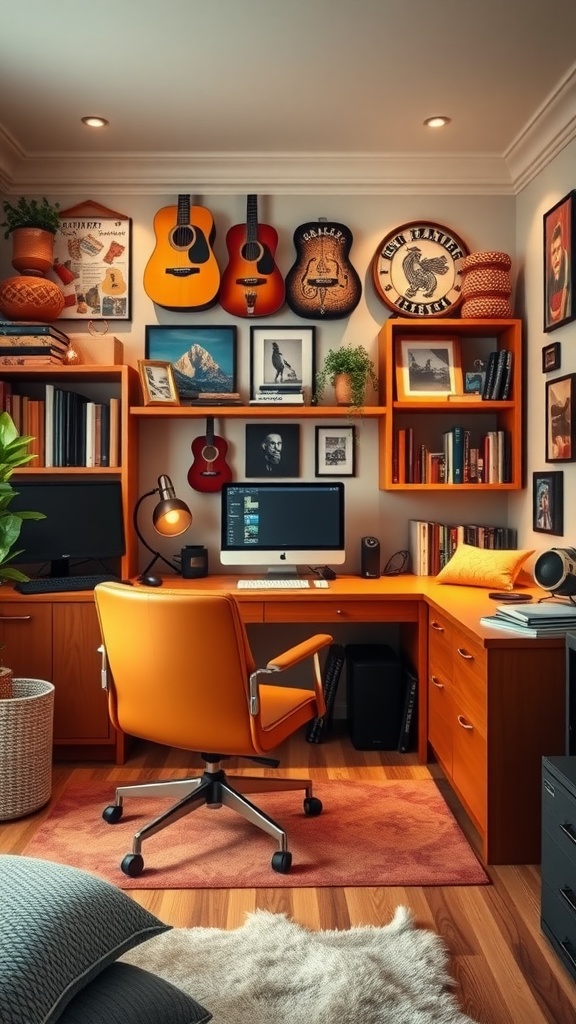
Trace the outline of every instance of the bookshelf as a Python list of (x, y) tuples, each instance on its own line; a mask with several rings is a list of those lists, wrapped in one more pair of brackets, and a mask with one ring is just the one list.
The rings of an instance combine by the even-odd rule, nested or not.
[[(390, 317), (379, 332), (379, 374), (387, 416), (381, 418), (379, 426), (380, 446), (379, 482), (382, 490), (518, 490), (522, 488), (522, 332), (520, 319), (473, 319), (439, 318), (427, 321)], [(396, 354), (400, 340), (428, 341), (431, 348), (443, 339), (458, 339), (461, 354), (462, 372), (473, 371), (475, 360), (482, 359), (486, 364), (492, 351), (507, 350), (512, 353), (512, 376), (508, 400), (484, 400), (481, 396), (463, 395), (398, 399), (396, 387)], [(416, 452), (425, 444), (433, 451), (442, 451), (444, 434), (452, 431), (455, 426), (468, 431), (477, 444), (489, 433), (501, 433), (506, 437), (508, 470), (505, 482), (470, 482), (454, 483), (397, 480), (399, 430), (412, 430)]]

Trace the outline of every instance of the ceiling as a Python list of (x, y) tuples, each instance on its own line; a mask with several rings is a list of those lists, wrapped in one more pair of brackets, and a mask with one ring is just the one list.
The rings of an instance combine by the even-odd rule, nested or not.
[[(0, 188), (9, 194), (41, 188), (60, 193), (91, 185), (102, 191), (174, 191), (174, 186), (193, 179), (196, 191), (323, 191), (517, 191), (576, 134), (576, 2), (556, 0), (552, 7), (541, 0), (103, 0), (27, 0), (18, 4), (0, 0)], [(438, 113), (452, 117), (449, 127), (433, 131), (422, 126), (425, 118)], [(79, 120), (90, 113), (109, 119), (108, 128), (89, 131)]]

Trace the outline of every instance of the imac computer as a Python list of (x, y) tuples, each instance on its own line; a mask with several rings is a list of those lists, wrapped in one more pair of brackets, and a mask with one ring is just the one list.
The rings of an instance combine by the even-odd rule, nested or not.
[(342, 564), (345, 559), (345, 517), (344, 486), (343, 482), (308, 482), (262, 483), (237, 482), (225, 484), (222, 490), (221, 543), (221, 564), (226, 565), (251, 566), (267, 566), (267, 575), (274, 577), (297, 576), (297, 566), (305, 563)]
[[(112, 564), (125, 553), (121, 487), (119, 481), (93, 481), (89, 482), (13, 482), (14, 489), (18, 492), (10, 503), (9, 510), (43, 512), (47, 518), (40, 520), (24, 520), (15, 547), (20, 553), (12, 560), (13, 564), (32, 566), (48, 563), (50, 576), (66, 576), (76, 571), (118, 571), (118, 563)], [(98, 568), (86, 569), (87, 560), (99, 563)]]

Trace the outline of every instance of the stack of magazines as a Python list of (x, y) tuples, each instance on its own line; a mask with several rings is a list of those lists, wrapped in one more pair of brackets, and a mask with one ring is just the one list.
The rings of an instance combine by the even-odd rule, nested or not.
[(498, 605), (495, 615), (485, 616), (480, 619), (481, 625), (513, 632), (533, 638), (563, 636), (568, 632), (576, 631), (576, 604), (561, 604), (545, 602), (531, 605), (519, 604)]

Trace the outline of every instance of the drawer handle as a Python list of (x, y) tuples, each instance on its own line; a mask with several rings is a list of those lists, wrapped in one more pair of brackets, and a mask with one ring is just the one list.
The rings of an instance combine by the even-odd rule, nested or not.
[(341, 609), (337, 609), (336, 611), (337, 615), (341, 616), (342, 615), (344, 614), (342, 610)]
[(13, 616), (5, 615), (0, 615), (0, 621), (4, 622), (19, 621), (27, 621), (31, 620), (32, 616), (30, 615), (11, 615)]
[(437, 677), (433, 675), (431, 675), (431, 681), (433, 685), (440, 689), (444, 689), (444, 685), (443, 683), (439, 681)]
[(571, 910), (576, 912), (576, 896), (574, 892), (571, 888), (567, 887), (559, 890), (562, 897), (568, 904)]
[(560, 823), (559, 828), (572, 842), (576, 844), (576, 832), (572, 824), (568, 823)]
[(571, 962), (574, 967), (576, 967), (576, 955), (570, 951), (573, 949), (572, 943), (568, 940), (560, 940), (560, 944), (568, 958)]
[(460, 648), (457, 648), (457, 652), (460, 656), (466, 660), (474, 660), (474, 659), (473, 655), (468, 652), (464, 649)]
[(431, 624), (431, 628), (439, 632), (444, 633), (444, 627), (440, 625), (437, 621), (431, 621), (430, 626)]
[(461, 727), (467, 730), (473, 730), (473, 725), (468, 722), (462, 715), (457, 715), (457, 721)]

